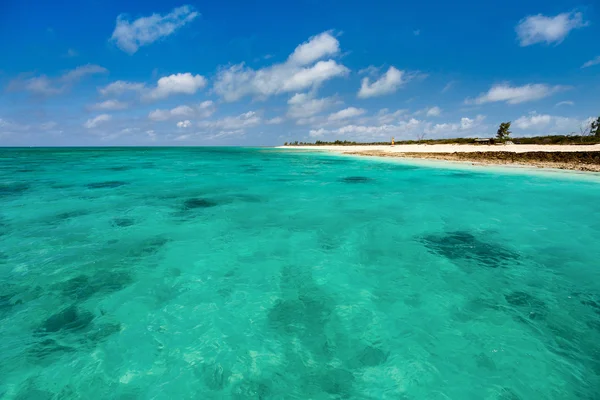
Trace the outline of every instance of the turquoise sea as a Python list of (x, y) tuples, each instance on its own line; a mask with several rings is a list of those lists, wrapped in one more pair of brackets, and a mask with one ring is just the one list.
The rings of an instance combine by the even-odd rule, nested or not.
[(600, 391), (600, 176), (374, 160), (305, 152), (234, 148), (116, 148), (112, 149), (0, 149), (0, 399), (598, 399)]

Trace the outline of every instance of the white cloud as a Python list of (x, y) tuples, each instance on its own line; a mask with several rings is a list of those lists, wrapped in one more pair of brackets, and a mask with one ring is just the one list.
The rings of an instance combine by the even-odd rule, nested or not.
[(183, 120), (185, 121), (181, 121), (177, 122), (177, 127), (180, 128), (187, 128), (191, 126), (192, 124), (190, 120)]
[(582, 125), (589, 124), (589, 119), (580, 120), (576, 118), (572, 118), (559, 116), (554, 116), (546, 114), (538, 114), (533, 112), (528, 115), (522, 116), (513, 122), (514, 127), (523, 131), (543, 131), (544, 134), (567, 134), (577, 132)]
[(170, 119), (185, 117), (206, 118), (213, 114), (215, 110), (213, 101), (205, 101), (194, 107), (185, 105), (181, 105), (172, 109), (158, 109), (149, 113), (148, 118), (155, 121), (162, 121)]
[(455, 81), (449, 81), (444, 87), (441, 92), (444, 93), (448, 92), (456, 83)]
[(288, 104), (289, 106), (287, 114), (289, 117), (298, 119), (311, 117), (324, 111), (333, 105), (336, 101), (334, 97), (314, 98), (312, 94), (304, 93), (297, 93), (288, 100)]
[(586, 68), (600, 64), (600, 56), (596, 56), (595, 58), (584, 63), (581, 68)]
[(273, 125), (280, 124), (284, 122), (284, 118), (282, 117), (275, 117), (266, 121), (266, 124)]
[(441, 108), (437, 106), (435, 106), (428, 109), (427, 108), (426, 115), (429, 116), (433, 116), (435, 117), (440, 115), (441, 113)]
[(383, 115), (392, 115), (386, 110), (381, 111), (378, 116), (365, 118), (364, 123), (350, 124), (333, 129), (325, 127), (314, 127), (309, 132), (309, 136), (314, 138), (327, 137), (331, 139), (350, 139), (362, 141), (386, 141), (393, 137), (397, 139), (413, 139), (425, 134), (440, 137), (473, 136), (484, 132), (487, 128), (483, 123), (485, 116), (479, 115), (474, 118), (462, 117), (459, 122), (432, 124), (434, 123), (425, 120), (421, 120), (414, 118), (408, 118), (404, 120), (398, 120), (397, 118), (406, 112), (400, 109), (396, 119), (393, 123), (378, 123), (378, 119)]
[(299, 65), (308, 65), (326, 56), (331, 56), (339, 53), (340, 49), (338, 40), (331, 35), (331, 32), (324, 32), (309, 39), (309, 40), (296, 47), (296, 48), (289, 58), (289, 62)]
[(574, 102), (572, 101), (563, 101), (559, 102), (554, 106), (558, 107), (563, 105), (567, 105), (572, 106), (574, 105)]
[(25, 79), (18, 78), (10, 82), (8, 86), (8, 90), (25, 90), (36, 94), (45, 95), (53, 95), (63, 93), (86, 76), (109, 72), (106, 68), (96, 65), (90, 64), (81, 66), (70, 70), (59, 76), (54, 78), (50, 78), (44, 74), (36, 77)]
[(136, 92), (141, 92), (146, 86), (142, 83), (131, 82), (123, 81), (118, 80), (112, 83), (103, 88), (98, 89), (101, 94), (105, 96), (112, 95), (120, 95), (124, 93), (129, 91)]
[(64, 56), (64, 57), (71, 58), (78, 56), (78, 52), (73, 49), (69, 48), (67, 52)]
[(386, 108), (379, 110), (377, 117), (377, 123), (382, 124), (389, 124), (393, 123), (397, 121), (404, 115), (408, 113), (408, 109), (401, 109), (391, 112)]
[(548, 44), (554, 43), (558, 44), (562, 42), (571, 30), (588, 26), (587, 22), (583, 21), (583, 15), (579, 12), (570, 12), (568, 13), (562, 13), (552, 17), (545, 16), (541, 14), (527, 17), (521, 20), (515, 29), (520, 43), (522, 47), (544, 42)]
[(50, 130), (58, 126), (58, 124), (54, 121), (50, 121), (45, 123), (40, 124), (40, 129), (45, 130)]
[(391, 66), (385, 74), (378, 79), (371, 83), (369, 76), (362, 79), (360, 91), (358, 93), (358, 98), (366, 98), (390, 94), (395, 92), (402, 86), (414, 77), (414, 74), (408, 74), (404, 71), (399, 70), (392, 66)]
[(190, 5), (185, 5), (174, 9), (169, 13), (165, 15), (156, 14), (146, 17), (141, 17), (131, 22), (127, 18), (127, 16), (122, 14), (117, 17), (115, 29), (112, 34), (111, 38), (121, 50), (133, 55), (139, 47), (147, 45), (172, 34), (178, 29), (194, 19), (200, 15)]
[(355, 117), (362, 115), (366, 112), (366, 110), (353, 107), (349, 107), (347, 108), (331, 114), (329, 115), (328, 120), (332, 121), (336, 121)]
[(93, 118), (89, 119), (84, 123), (84, 127), (88, 128), (89, 129), (97, 127), (98, 125), (111, 120), (112, 119), (111, 115), (105, 114), (101, 114)]
[(200, 75), (193, 75), (190, 73), (180, 73), (160, 78), (157, 83), (157, 86), (144, 96), (145, 98), (154, 100), (164, 98), (174, 94), (186, 94), (190, 95), (195, 93), (206, 86), (207, 82), (206, 78)]
[(209, 128), (216, 128), (225, 130), (229, 130), (240, 129), (255, 126), (261, 123), (261, 118), (254, 111), (250, 111), (234, 117), (229, 116), (219, 120), (207, 121), (203, 121), (198, 124), (200, 127)]
[(109, 71), (105, 68), (97, 65), (87, 64), (89, 65), (79, 66), (74, 69), (67, 72), (60, 77), (60, 80), (67, 83), (76, 82), (80, 80), (84, 77), (88, 75), (106, 73)]
[(464, 103), (471, 104), (480, 104), (503, 101), (509, 104), (517, 104), (530, 101), (538, 100), (549, 96), (557, 92), (568, 89), (568, 87), (558, 85), (556, 86), (551, 86), (544, 84), (529, 84), (521, 86), (511, 86), (508, 84), (498, 84), (493, 86), (487, 93), (483, 93), (475, 99), (467, 99)]
[(445, 136), (454, 136), (459, 132), (463, 135), (467, 132), (480, 127), (485, 118), (486, 117), (482, 115), (478, 115), (474, 119), (466, 117), (461, 118), (460, 123), (446, 123), (431, 125), (425, 128), (424, 131), (426, 134), (430, 134), (435, 136), (441, 134)]
[(309, 136), (314, 137), (318, 137), (326, 135), (337, 135), (343, 137), (349, 137), (357, 139), (387, 139), (392, 136), (398, 136), (405, 135), (412, 132), (413, 133), (417, 131), (419, 127), (423, 125), (423, 121), (412, 118), (407, 121), (401, 121), (397, 124), (375, 125), (354, 125), (354, 124), (343, 126), (339, 128), (330, 130), (321, 128), (319, 129), (313, 129), (309, 131)]
[(317, 61), (323, 57), (335, 55), (339, 52), (339, 42), (327, 31), (311, 38), (306, 42), (298, 46), (285, 62), (277, 64), (257, 70), (247, 67), (243, 64), (239, 64), (223, 68), (218, 72), (213, 90), (226, 101), (232, 102), (247, 96), (263, 98), (273, 95), (315, 88), (330, 79), (341, 76), (345, 76), (349, 71), (346, 67), (333, 60)]
[(99, 110), (122, 110), (127, 108), (128, 104), (127, 103), (116, 100), (108, 100), (94, 104), (90, 106), (90, 109)]

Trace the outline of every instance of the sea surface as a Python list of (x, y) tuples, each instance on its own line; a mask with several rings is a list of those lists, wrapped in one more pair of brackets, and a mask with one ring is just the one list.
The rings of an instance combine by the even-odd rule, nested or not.
[(110, 149), (0, 149), (0, 399), (600, 399), (600, 178), (596, 176), (463, 167), (445, 163), (429, 165), (267, 149), (221, 148), (118, 148)]

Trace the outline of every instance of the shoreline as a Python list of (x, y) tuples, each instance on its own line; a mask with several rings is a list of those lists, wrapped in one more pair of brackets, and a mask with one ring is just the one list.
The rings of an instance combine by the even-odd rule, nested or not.
[(323, 151), (347, 155), (377, 157), (385, 157), (436, 160), (464, 163), (468, 162), (480, 165), (523, 167), (569, 170), (584, 172), (600, 172), (600, 145), (422, 145), (372, 146), (293, 146), (277, 147), (281, 149)]

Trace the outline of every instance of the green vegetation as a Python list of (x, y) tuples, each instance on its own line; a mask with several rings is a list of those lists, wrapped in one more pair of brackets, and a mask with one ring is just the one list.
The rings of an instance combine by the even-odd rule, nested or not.
[(505, 140), (509, 139), (511, 131), (510, 130), (511, 123), (510, 121), (508, 122), (502, 122), (499, 127), (497, 133), (496, 137), (500, 140)]
[(600, 137), (600, 115), (596, 120), (591, 122), (590, 127), (590, 133), (596, 137)]

